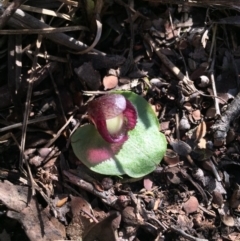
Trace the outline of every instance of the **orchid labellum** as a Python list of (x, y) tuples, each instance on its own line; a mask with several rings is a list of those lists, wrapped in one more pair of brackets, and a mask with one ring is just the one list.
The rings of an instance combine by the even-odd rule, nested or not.
[(82, 162), (92, 170), (99, 173), (109, 175), (121, 175), (126, 174), (132, 177), (140, 177), (152, 172), (161, 161), (166, 150), (166, 140), (163, 134), (159, 132), (159, 123), (150, 105), (141, 97), (131, 92), (119, 91), (100, 97), (89, 103), (88, 110), (89, 117), (93, 124), (84, 125), (77, 130), (72, 136), (71, 141), (74, 153)]
[(89, 116), (92, 120), (103, 139), (110, 143), (122, 143), (126, 141), (128, 137), (127, 135), (129, 130), (131, 130), (136, 126), (137, 118), (137, 114), (135, 108), (130, 101), (126, 99), (123, 95), (119, 94), (107, 94), (91, 102), (88, 107), (88, 112)]

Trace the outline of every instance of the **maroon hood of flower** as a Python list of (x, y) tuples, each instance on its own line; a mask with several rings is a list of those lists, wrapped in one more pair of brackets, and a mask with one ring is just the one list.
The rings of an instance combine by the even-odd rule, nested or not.
[[(90, 118), (103, 138), (105, 140), (110, 143), (121, 143), (125, 142), (128, 138), (128, 131), (133, 129), (135, 127), (137, 120), (137, 113), (135, 108), (130, 101), (126, 99), (123, 95), (119, 94), (107, 94), (94, 100), (89, 103), (88, 108), (88, 113)], [(119, 117), (121, 123), (121, 127), (116, 132), (112, 134), (109, 130), (107, 125), (107, 121), (112, 119), (116, 117)]]

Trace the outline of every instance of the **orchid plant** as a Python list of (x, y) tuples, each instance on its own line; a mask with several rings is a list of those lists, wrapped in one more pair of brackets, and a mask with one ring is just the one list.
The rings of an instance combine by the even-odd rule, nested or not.
[(121, 175), (126, 174), (132, 177), (142, 177), (153, 171), (162, 159), (167, 147), (167, 143), (164, 135), (159, 132), (159, 123), (156, 116), (148, 102), (142, 97), (131, 92), (121, 91), (117, 91), (102, 96), (89, 103), (88, 108), (88, 112), (89, 118), (93, 124), (84, 125), (77, 129), (71, 138), (71, 143), (75, 154), (79, 159), (82, 162), (92, 170), (99, 173), (107, 175)]

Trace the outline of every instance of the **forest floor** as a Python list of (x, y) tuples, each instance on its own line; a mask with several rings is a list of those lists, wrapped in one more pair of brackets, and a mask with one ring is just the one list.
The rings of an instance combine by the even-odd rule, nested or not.
[[(240, 241), (240, 123), (238, 117), (240, 113), (240, 30), (239, 6), (235, 5), (228, 7), (219, 5), (175, 4), (160, 1), (106, 0), (93, 1), (47, 0), (13, 0), (0, 3), (0, 176), (0, 240), (8, 241), (47, 240), (120, 241)], [(74, 154), (71, 144), (71, 135), (78, 129), (92, 121), (88, 117), (88, 105), (93, 100), (114, 90), (131, 91), (142, 97), (149, 103), (159, 123), (159, 130), (167, 141), (167, 149), (160, 164), (147, 175), (137, 178), (126, 176), (101, 175), (90, 170)], [(135, 154), (129, 153), (129, 163)], [(155, 141), (149, 135), (146, 140)]]

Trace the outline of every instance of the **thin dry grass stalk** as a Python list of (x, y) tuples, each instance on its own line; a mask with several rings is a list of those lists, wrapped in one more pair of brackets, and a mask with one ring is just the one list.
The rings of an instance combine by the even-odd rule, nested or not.
[(205, 6), (209, 7), (212, 6), (217, 7), (221, 7), (226, 6), (230, 8), (235, 8), (240, 7), (240, 2), (237, 0), (226, 1), (224, 0), (187, 0), (189, 1), (181, 0), (150, 0), (150, 2), (157, 2), (165, 4), (167, 3), (178, 4), (190, 5), (201, 6)]

